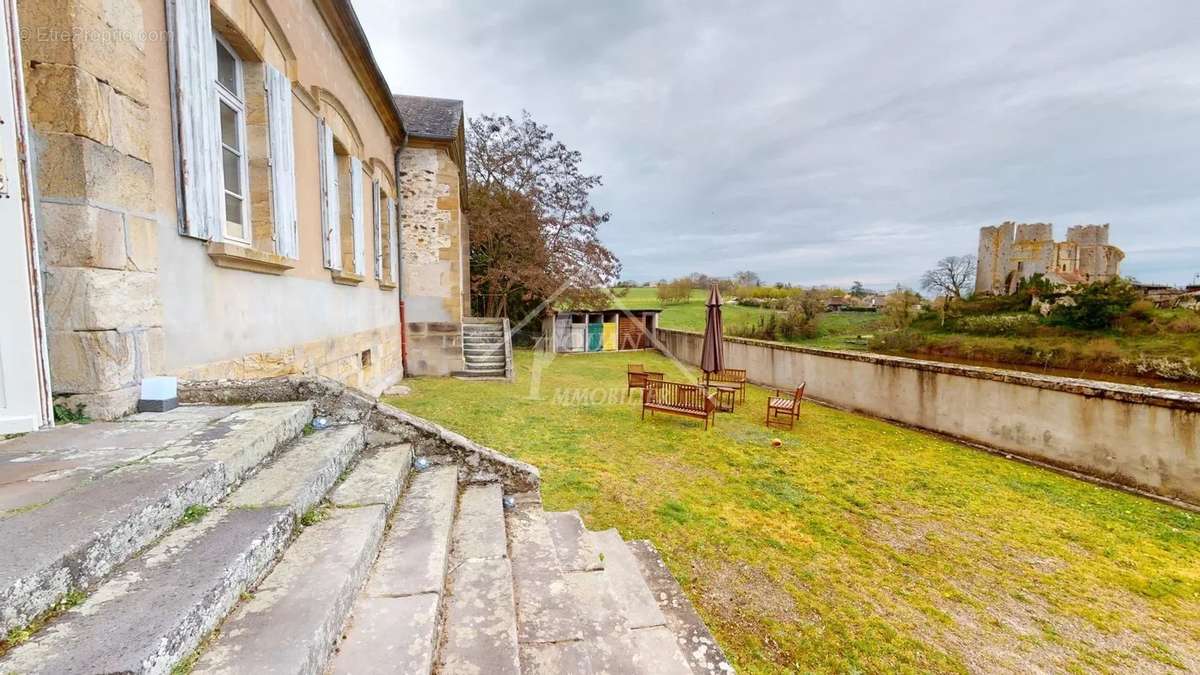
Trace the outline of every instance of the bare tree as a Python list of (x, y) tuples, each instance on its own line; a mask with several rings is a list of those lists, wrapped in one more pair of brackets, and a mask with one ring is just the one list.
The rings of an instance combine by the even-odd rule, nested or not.
[(921, 288), (926, 291), (950, 298), (960, 299), (971, 290), (976, 272), (976, 257), (971, 255), (951, 256), (940, 259), (935, 267), (925, 272), (921, 279)]
[(734, 284), (738, 287), (758, 287), (762, 285), (761, 278), (755, 271), (745, 270), (734, 273), (733, 280)]
[(566, 284), (571, 286), (561, 299), (567, 303), (603, 302), (602, 289), (615, 281), (622, 267), (614, 254), (598, 240), (598, 227), (609, 220), (609, 213), (596, 211), (590, 203), (590, 192), (601, 184), (601, 178), (581, 171), (582, 155), (556, 140), (548, 128), (535, 122), (526, 111), (519, 121), (507, 116), (482, 115), (469, 120), (467, 150), (469, 180), (473, 203), (479, 194), (480, 207), (471, 209), (473, 288), (487, 316), (508, 316), (547, 298)]

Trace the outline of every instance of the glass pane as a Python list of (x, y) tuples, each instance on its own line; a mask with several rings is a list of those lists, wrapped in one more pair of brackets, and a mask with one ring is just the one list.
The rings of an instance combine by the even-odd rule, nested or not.
[(240, 92), (237, 85), (237, 62), (235, 56), (219, 41), (216, 42), (217, 60), (217, 78), (220, 83), (235, 94)]
[[(232, 224), (242, 225), (243, 220), (242, 199), (228, 194), (225, 194), (225, 216), (227, 221)], [(237, 237), (244, 238), (244, 227), (234, 227), (231, 225), (230, 230), (230, 234)]]
[(223, 101), (220, 101), (221, 139), (222, 143), (236, 150), (240, 150), (239, 125), (239, 113)]
[(225, 190), (232, 192), (237, 195), (242, 195), (242, 188), (240, 172), (241, 168), (241, 157), (227, 149), (222, 150), (223, 163), (224, 185)]

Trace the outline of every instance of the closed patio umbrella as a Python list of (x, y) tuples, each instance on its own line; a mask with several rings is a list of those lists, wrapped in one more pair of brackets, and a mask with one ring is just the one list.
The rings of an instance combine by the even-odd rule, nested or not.
[(706, 377), (706, 383), (710, 374), (724, 369), (724, 359), (722, 333), (721, 300), (718, 286), (713, 284), (706, 305), (706, 320), (701, 361), (700, 366)]

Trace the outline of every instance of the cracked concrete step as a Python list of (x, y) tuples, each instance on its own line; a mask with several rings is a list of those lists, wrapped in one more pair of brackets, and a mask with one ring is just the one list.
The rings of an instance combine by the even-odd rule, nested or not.
[(665, 626), (653, 626), (632, 630), (630, 638), (636, 654), (639, 672), (649, 675), (693, 675), (689, 663), (679, 649), (673, 632)]
[(468, 486), (463, 492), (455, 525), (451, 557), (452, 569), (447, 587), (438, 672), (446, 675), (482, 673), (516, 675), (519, 670), (512, 569), (508, 559), (501, 486), (497, 483)]
[(296, 523), (296, 515), (321, 496), (321, 486), (327, 488), (364, 439), (359, 427), (340, 427), (301, 438), (251, 480), (234, 491), (222, 506), (195, 523), (178, 527), (103, 582), (80, 606), (64, 615), (0, 662), (0, 672), (107, 672), (164, 673), (189, 654), (236, 603), (240, 594), (260, 579), (287, 544)]
[(564, 571), (602, 570), (604, 566), (588, 532), (578, 512), (569, 510), (568, 512), (546, 512), (545, 517), (553, 538), (559, 561)]
[(518, 639), (521, 644), (581, 640), (581, 617), (566, 583), (550, 531), (540, 506), (518, 504), (516, 508), (509, 510), (506, 517), (517, 613)]
[(606, 572), (614, 595), (621, 604), (624, 615), (631, 629), (665, 625), (666, 619), (642, 576), (635, 558), (615, 528), (603, 531), (591, 533), (592, 541), (603, 557)]
[(542, 643), (521, 643), (520, 648), (520, 663), (522, 675), (592, 675), (592, 667), (585, 643), (579, 640)]
[(640, 572), (666, 618), (666, 625), (673, 634), (681, 652), (695, 675), (712, 675), (732, 673), (733, 668), (709, 630), (692, 605), (652, 544), (644, 539), (626, 543), (636, 561)]
[(641, 670), (622, 607), (613, 595), (606, 573), (602, 570), (568, 572), (566, 578), (583, 616), (583, 639), (593, 673), (597, 675), (622, 675), (627, 673), (654, 672)]
[[(72, 589), (90, 586), (170, 528), (190, 505), (215, 503), (247, 473), (273, 454), (283, 444), (296, 436), (313, 415), (311, 402), (252, 406), (231, 412), (225, 407), (184, 407), (163, 415), (171, 430), (144, 431), (162, 425), (144, 421), (124, 423), (136, 429), (116, 438), (117, 429), (101, 438), (86, 436), (87, 427), (79, 427), (80, 439), (68, 440), (75, 448), (102, 442), (129, 444), (165, 442), (167, 447), (151, 448), (134, 464), (113, 470), (56, 498), (45, 505), (0, 520), (0, 541), (4, 542), (5, 555), (0, 556), (0, 633), (24, 625)], [(19, 439), (23, 444), (53, 443), (56, 429), (44, 436), (35, 433)], [(181, 439), (175, 434), (179, 426), (188, 431)], [(5, 444), (4, 449), (18, 450), (18, 445)], [(138, 441), (128, 439), (128, 433), (139, 435)]]
[(337, 649), (330, 668), (330, 673), (428, 673), (432, 671), (440, 599), (444, 588), (457, 493), (457, 466), (433, 467), (414, 475), (392, 519), (391, 528), (363, 589), (354, 603), (349, 624)]
[(386, 519), (384, 505), (373, 505), (356, 508), (337, 509), (326, 519), (303, 530), (263, 582), (256, 587), (251, 597), (240, 605), (221, 626), (220, 634), (212, 645), (207, 647), (192, 672), (198, 674), (275, 672), (311, 675), (322, 673), (329, 661), (334, 644), (378, 550)]

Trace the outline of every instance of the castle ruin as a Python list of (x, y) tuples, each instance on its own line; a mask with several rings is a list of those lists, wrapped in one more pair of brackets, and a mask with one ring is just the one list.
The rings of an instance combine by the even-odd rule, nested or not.
[(1052, 223), (1016, 223), (1008, 221), (996, 226), (981, 227), (975, 292), (996, 295), (1015, 293), (1020, 281), (1041, 274), (1055, 284), (1068, 286), (1112, 279), (1119, 275), (1119, 266), (1125, 255), (1118, 247), (1109, 244), (1109, 225), (1081, 225), (1068, 228), (1065, 241), (1054, 242)]

